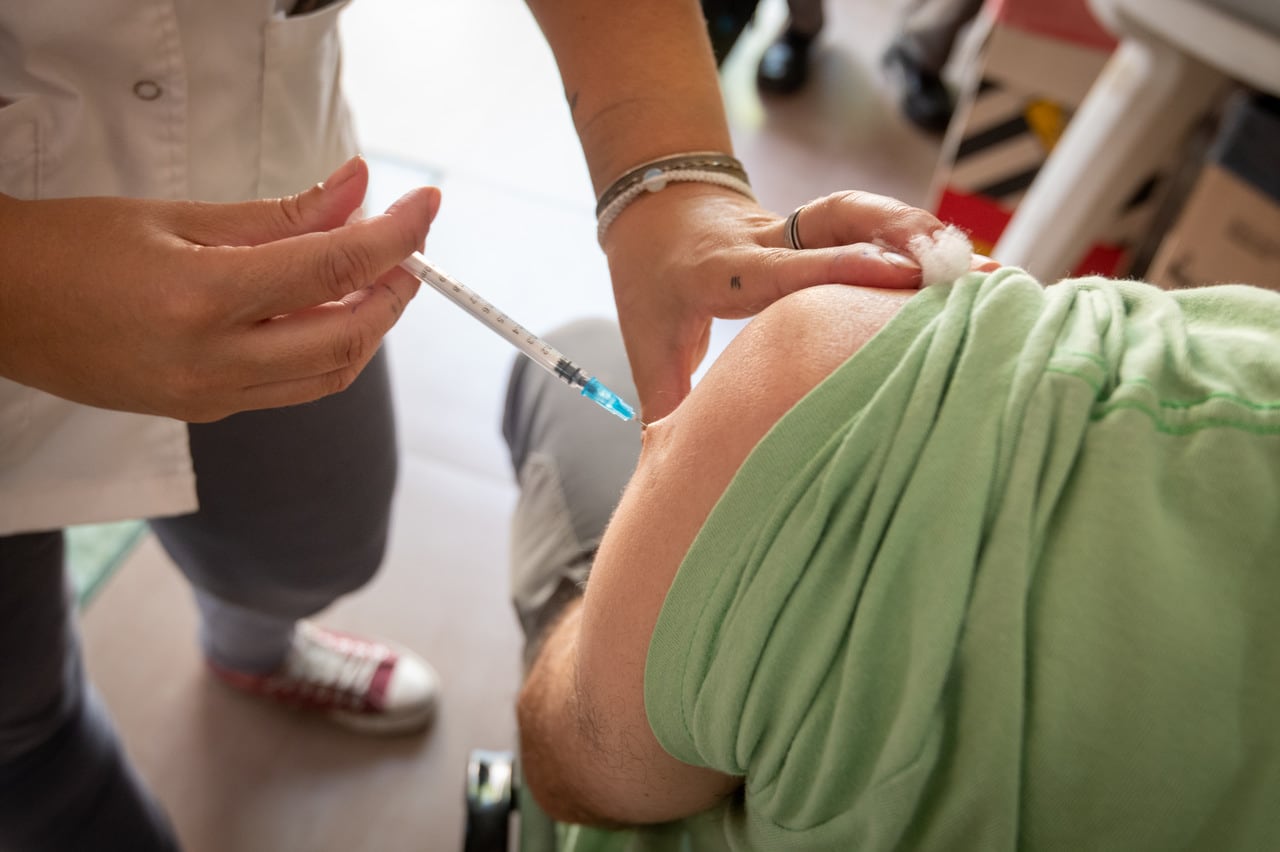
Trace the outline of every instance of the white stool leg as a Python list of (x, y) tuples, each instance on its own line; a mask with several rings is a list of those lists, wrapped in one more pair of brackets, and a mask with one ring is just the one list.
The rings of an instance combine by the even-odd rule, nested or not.
[(1223, 75), (1163, 43), (1126, 38), (1116, 49), (1021, 202), (993, 251), (994, 258), (1007, 265), (1018, 266), (1047, 282), (1069, 275), (1091, 244), (1115, 218), (1123, 204), (1206, 109), (1224, 81)]

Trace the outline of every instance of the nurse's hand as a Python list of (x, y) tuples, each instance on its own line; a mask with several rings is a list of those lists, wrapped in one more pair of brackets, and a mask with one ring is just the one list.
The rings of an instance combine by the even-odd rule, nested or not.
[(368, 181), (367, 165), (357, 157), (340, 167), (326, 182), (293, 197), (235, 204), (219, 204), (109, 198), (21, 201), (0, 195), (0, 375), (72, 400), (100, 407), (169, 416), (190, 421), (212, 421), (238, 411), (302, 403), (342, 390), (357, 376), (418, 290), (417, 280), (397, 268), (400, 261), (421, 246), (441, 201), (438, 189), (424, 188), (407, 193), (383, 215), (347, 222), (362, 201)]
[(837, 193), (807, 204), (797, 224), (803, 251), (788, 247), (785, 220), (731, 190), (693, 182), (672, 184), (627, 206), (608, 231), (605, 240), (620, 325), (640, 398), (643, 421), (651, 422), (671, 412), (689, 394), (691, 375), (707, 352), (712, 317), (739, 318), (754, 315), (783, 295), (813, 285), (836, 283), (889, 288), (920, 287), (921, 268), (905, 254), (911, 236), (936, 232), (943, 224), (929, 213), (887, 197), (857, 192)]

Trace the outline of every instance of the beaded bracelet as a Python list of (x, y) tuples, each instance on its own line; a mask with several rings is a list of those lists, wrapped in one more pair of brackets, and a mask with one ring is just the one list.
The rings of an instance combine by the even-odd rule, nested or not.
[(658, 192), (672, 182), (683, 181), (702, 182), (728, 187), (755, 201), (742, 163), (730, 155), (716, 152), (691, 152), (670, 156), (647, 162), (629, 170), (611, 184), (600, 197), (596, 207), (598, 223), (597, 237), (602, 247), (607, 229), (624, 209), (644, 192)]

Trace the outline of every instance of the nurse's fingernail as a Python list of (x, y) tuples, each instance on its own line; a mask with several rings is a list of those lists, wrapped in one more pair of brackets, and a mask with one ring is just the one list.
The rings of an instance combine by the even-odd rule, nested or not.
[(335, 170), (332, 174), (321, 183), (321, 188), (332, 190), (336, 189), (358, 174), (361, 157), (357, 155), (349, 159)]
[(896, 252), (885, 250), (880, 255), (889, 263), (901, 268), (920, 269), (919, 263), (911, 258)]

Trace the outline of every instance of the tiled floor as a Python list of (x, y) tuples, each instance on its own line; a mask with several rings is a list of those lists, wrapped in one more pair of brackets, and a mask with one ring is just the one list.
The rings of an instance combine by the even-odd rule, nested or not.
[[(404, 454), (389, 558), (379, 579), (327, 615), (333, 625), (394, 637), (427, 655), (440, 670), (447, 695), (435, 728), (424, 737), (381, 741), (352, 737), (232, 695), (205, 678), (193, 646), (194, 616), (186, 589), (154, 540), (148, 538), (85, 613), (83, 631), (90, 672), (113, 709), (129, 750), (170, 811), (190, 852), (284, 852), (461, 850), (464, 765), (471, 747), (510, 748), (514, 735), (511, 707), (518, 677), (518, 635), (506, 599), (507, 520), (515, 494), (497, 424), (510, 350), (438, 296), (425, 289), (390, 339)], [(377, 210), (414, 184), (437, 183), (446, 199), (426, 247), (429, 256), (525, 324), (541, 330), (580, 315), (612, 313), (605, 263), (594, 242), (591, 190), (550, 56), (521, 0), (361, 0), (344, 13), (348, 84), (376, 177), (368, 205)], [(876, 61), (894, 26), (897, 4), (828, 0), (828, 21), (810, 87), (794, 99), (762, 101), (753, 87), (755, 61), (786, 13), (783, 0), (768, 0), (722, 74), (737, 147), (764, 205), (783, 212), (812, 197), (842, 188), (870, 189), (921, 204), (928, 189), (938, 145), (909, 128), (893, 113)], [(718, 349), (737, 326), (725, 323), (712, 346)]]

